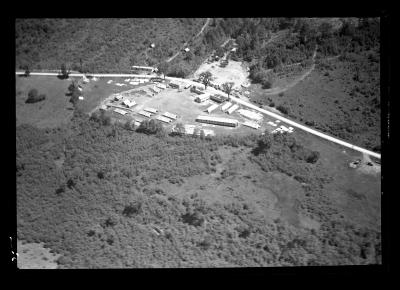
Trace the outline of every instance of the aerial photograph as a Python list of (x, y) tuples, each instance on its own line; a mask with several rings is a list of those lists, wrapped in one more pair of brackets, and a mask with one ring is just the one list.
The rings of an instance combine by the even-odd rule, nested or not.
[(272, 18), (17, 18), (13, 20), (15, 28), (16, 208), (17, 269), (245, 268), (276, 267), (382, 265), (381, 212), (381, 46), (381, 17), (276, 17)]

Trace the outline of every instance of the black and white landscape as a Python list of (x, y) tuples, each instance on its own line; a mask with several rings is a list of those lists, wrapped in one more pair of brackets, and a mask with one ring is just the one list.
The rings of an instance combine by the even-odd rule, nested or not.
[(108, 19), (16, 19), (16, 151), (18, 268), (121, 268), (260, 267), (381, 264), (381, 175), (380, 18), (172, 18)]

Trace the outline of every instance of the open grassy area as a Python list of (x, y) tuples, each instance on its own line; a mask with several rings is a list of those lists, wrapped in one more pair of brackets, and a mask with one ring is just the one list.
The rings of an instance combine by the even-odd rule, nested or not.
[[(23, 77), (16, 77), (16, 112), (17, 124), (28, 123), (40, 127), (56, 127), (69, 121), (73, 113), (73, 107), (69, 100), (70, 98), (65, 95), (68, 91), (68, 87), (70, 83), (68, 80), (61, 80), (55, 77), (37, 76), (32, 76), (27, 78)], [(46, 99), (36, 103), (24, 103), (28, 97), (28, 92), (32, 89), (37, 89), (40, 94), (46, 94)]]

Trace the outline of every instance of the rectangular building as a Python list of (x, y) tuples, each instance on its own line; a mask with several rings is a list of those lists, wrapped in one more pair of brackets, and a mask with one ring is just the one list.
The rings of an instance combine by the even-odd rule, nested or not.
[(137, 81), (132, 81), (134, 82), (129, 82), (130, 85), (139, 85), (139, 82)]
[(190, 91), (198, 94), (203, 94), (203, 90), (198, 87), (194, 86), (193, 85), (190, 89)]
[(122, 115), (128, 114), (127, 113), (127, 112), (121, 109), (117, 108), (113, 110), (115, 111), (114, 112), (118, 113)]
[(146, 117), (150, 118), (151, 117), (151, 113), (150, 113), (143, 111), (139, 111), (138, 114), (139, 114)]
[(162, 115), (169, 118), (173, 120), (176, 120), (178, 116), (174, 114), (167, 112), (166, 112)]
[(118, 95), (114, 95), (114, 99), (117, 101), (121, 100), (122, 99), (122, 95), (116, 94)]
[(129, 108), (130, 108), (136, 105), (136, 102), (134, 100), (130, 101), (129, 100), (125, 100), (124, 99), (123, 104)]
[(222, 104), (221, 110), (224, 111), (228, 109), (232, 104), (233, 103), (228, 102), (226, 103), (223, 105)]
[[(242, 116), (253, 120), (260, 121), (264, 118), (263, 117), (261, 114), (247, 110), (241, 109), (237, 111), (242, 115)], [(269, 124), (272, 122), (267, 123)]]
[(222, 118), (221, 117), (205, 116), (199, 115), (196, 119), (197, 122), (206, 123), (210, 124), (226, 126), (233, 127), (237, 127), (238, 125), (238, 121), (234, 119)]
[(163, 89), (162, 90), (167, 88), (168, 87), (164, 84), (160, 83), (155, 86), (158, 87), (159, 89)]
[(206, 93), (202, 93), (204, 94), (201, 94), (195, 98), (195, 101), (199, 103), (203, 102), (209, 99), (210, 98), (210, 94)]
[(208, 113), (211, 113), (213, 111), (217, 108), (218, 108), (219, 105), (218, 104), (214, 104), (212, 105), (206, 109), (207, 114)]
[(260, 125), (256, 123), (247, 121), (242, 124), (245, 126), (250, 127), (256, 129), (260, 128)]
[(233, 112), (239, 108), (240, 107), (236, 104), (235, 104), (227, 110), (228, 115), (229, 114), (232, 114)]
[(155, 114), (159, 111), (158, 110), (153, 108), (147, 107), (142, 110)]
[(210, 95), (210, 99), (218, 103), (222, 103), (227, 100), (227, 97), (221, 96), (223, 95), (216, 94), (211, 96)]
[(170, 123), (173, 121), (171, 119), (161, 116), (156, 116), (156, 119), (166, 123)]

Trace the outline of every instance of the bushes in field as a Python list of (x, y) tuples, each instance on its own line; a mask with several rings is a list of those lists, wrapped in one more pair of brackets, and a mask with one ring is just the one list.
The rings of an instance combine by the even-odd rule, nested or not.
[(290, 114), (289, 113), (289, 109), (286, 107), (282, 105), (279, 105), (275, 108), (278, 110), (282, 113), (286, 115)]
[(42, 101), (46, 99), (46, 95), (45, 94), (41, 94), (39, 95), (37, 90), (35, 89), (31, 89), (28, 93), (28, 97), (26, 101), (24, 102), (29, 103), (34, 103)]

